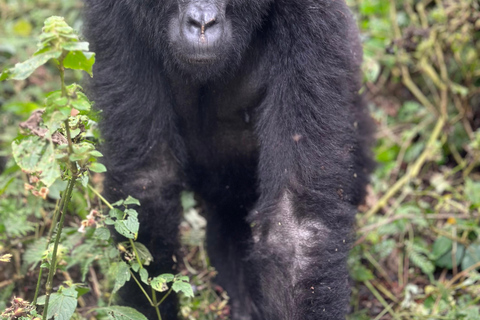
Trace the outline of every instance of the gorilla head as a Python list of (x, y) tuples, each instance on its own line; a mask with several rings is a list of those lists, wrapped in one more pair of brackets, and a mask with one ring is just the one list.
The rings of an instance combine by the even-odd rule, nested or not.
[[(137, 35), (159, 56), (161, 56), (164, 64), (168, 68), (202, 82), (212, 78), (217, 78), (223, 75), (227, 68), (231, 71), (240, 65), (243, 54), (250, 43), (254, 32), (262, 22), (272, 0), (174, 0), (149, 1), (128, 0)], [(168, 17), (167, 21), (159, 18), (159, 17)]]

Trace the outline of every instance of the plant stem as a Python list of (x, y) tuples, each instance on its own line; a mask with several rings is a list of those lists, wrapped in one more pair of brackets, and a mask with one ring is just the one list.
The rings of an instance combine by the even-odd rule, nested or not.
[(112, 205), (100, 194), (97, 190), (90, 185), (88, 185), (89, 189), (98, 197), (99, 197), (102, 202), (110, 209), (114, 209)]
[(52, 254), (52, 259), (50, 264), (46, 287), (46, 296), (45, 305), (43, 313), (43, 320), (47, 320), (49, 302), (53, 286), (53, 276), (55, 275), (57, 259), (57, 253), (63, 227), (65, 219), (66, 211), (67, 206), (69, 202), (77, 176), (74, 174), (69, 182), (66, 190), (64, 194), (62, 199), (63, 205), (60, 209), (60, 221), (58, 225), (57, 233), (55, 239), (54, 246)]
[[(58, 214), (60, 210), (60, 208), (62, 208), (64, 204), (65, 197), (64, 197), (59, 201), (57, 201), (57, 202), (54, 213), (52, 219), (50, 228), (47, 237), (46, 247), (45, 250), (47, 250), (50, 243), (52, 237), (53, 231), (56, 226), (58, 218)], [(43, 273), (43, 268), (40, 268), (33, 300), (32, 305), (36, 304), (39, 291), (41, 282), (41, 280)]]
[(172, 285), (168, 292), (167, 292), (157, 304), (156, 306), (158, 306), (162, 304), (165, 299), (169, 296), (173, 289), (173, 285)]
[(133, 272), (132, 272), (130, 268), (129, 271), (132, 277), (138, 285), (145, 296), (148, 300), (151, 305), (151, 306), (155, 306), (154, 302), (152, 300), (147, 293), (143, 287), (143, 286), (138, 280), (135, 276)]
[[(153, 303), (154, 303), (153, 305), (155, 308), (157, 315), (158, 319), (161, 320), (162, 320), (161, 314), (160, 313), (159, 306), (161, 303), (161, 302), (157, 304), (156, 292), (155, 291), (152, 286), (151, 290), (152, 292)], [(162, 300), (163, 302), (163, 299)]]
[(67, 96), (67, 92), (65, 82), (64, 80), (65, 68), (63, 64), (63, 61), (68, 53), (69, 52), (64, 50), (61, 55), (58, 59), (59, 64), (58, 67), (60, 75), (61, 83), (61, 88), (62, 96), (65, 97)]
[(141, 269), (143, 269), (143, 265), (141, 261), (135, 245), (132, 239), (129, 239), (131, 246), (135, 254), (136, 259), (139, 264)]

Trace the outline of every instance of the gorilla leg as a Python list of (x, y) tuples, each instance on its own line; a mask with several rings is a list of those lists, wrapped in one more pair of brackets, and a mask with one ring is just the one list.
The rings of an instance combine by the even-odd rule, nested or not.
[(207, 205), (207, 251), (212, 264), (218, 272), (215, 281), (226, 290), (230, 298), (231, 316), (232, 320), (251, 320), (252, 309), (253, 307), (252, 298), (249, 290), (256, 282), (252, 273), (252, 267), (246, 258), (251, 246), (251, 232), (250, 227), (246, 221), (247, 211), (243, 206), (234, 201), (228, 203), (228, 201), (222, 205)]
[[(147, 268), (150, 277), (154, 277), (164, 273), (177, 273), (173, 257), (179, 255), (178, 229), (181, 217), (181, 207), (179, 194), (183, 188), (179, 165), (166, 147), (162, 152), (157, 152), (155, 156), (151, 156), (146, 162), (138, 166), (138, 170), (116, 170), (110, 167), (107, 175), (105, 192), (109, 200), (114, 201), (124, 198), (130, 195), (138, 199), (142, 205), (138, 208), (140, 225), (137, 242), (144, 244), (152, 253), (154, 260)], [(131, 306), (141, 312), (149, 319), (157, 319), (155, 310), (133, 280), (130, 280), (120, 291), (120, 296), (123, 305)], [(167, 300), (163, 302), (160, 308), (162, 319), (171, 320), (177, 319), (177, 299), (173, 293)], [(150, 293), (150, 289), (145, 288), (147, 293)]]

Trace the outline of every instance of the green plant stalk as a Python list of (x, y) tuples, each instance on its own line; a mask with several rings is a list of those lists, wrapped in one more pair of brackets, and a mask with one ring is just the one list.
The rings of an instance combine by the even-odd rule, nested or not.
[(114, 209), (112, 205), (100, 194), (97, 190), (90, 185), (88, 185), (89, 189), (106, 205), (109, 209)]
[(65, 70), (65, 68), (63, 64), (63, 60), (64, 60), (68, 53), (68, 51), (63, 50), (62, 54), (61, 55), (58, 59), (58, 67), (60, 74), (61, 84), (61, 88), (62, 96), (66, 97), (67, 96), (67, 92), (64, 78)]
[(151, 305), (151, 306), (155, 306), (154, 303), (147, 293), (144, 289), (140, 282), (138, 280), (135, 276), (133, 272), (129, 269), (129, 271), (132, 277), (136, 283), (137, 283), (141, 290), (144, 294), (148, 300)]
[(169, 290), (156, 305), (157, 307), (161, 305), (165, 299), (169, 296), (173, 289), (173, 285), (172, 285)]
[[(58, 202), (57, 203), (52, 219), (51, 225), (47, 236), (47, 242), (45, 250), (46, 249), (47, 250), (52, 237), (53, 231), (56, 226), (58, 218), (58, 214), (63, 207), (64, 203), (65, 197), (61, 197), (63, 198)], [(37, 300), (42, 277), (43, 273), (43, 268), (40, 268), (39, 274), (38, 276), (34, 297), (32, 303), (32, 305), (36, 305)]]
[[(162, 320), (161, 314), (160, 313), (159, 306), (164, 299), (161, 300), (161, 302), (157, 303), (157, 299), (155, 290), (154, 290), (152, 286), (151, 290), (152, 292), (153, 304), (155, 308), (157, 315), (158, 319), (161, 320)], [(170, 290), (169, 293), (171, 290), (170, 288)]]
[(65, 219), (66, 213), (66, 209), (70, 199), (77, 177), (74, 174), (68, 184), (65, 194), (62, 196), (64, 197), (63, 204), (63, 208), (61, 208), (60, 213), (61, 214), (57, 232), (55, 239), (54, 246), (52, 254), (52, 259), (50, 264), (46, 287), (46, 296), (45, 305), (43, 313), (43, 320), (47, 320), (48, 309), (51, 293), (53, 286), (53, 277), (55, 273), (57, 260), (56, 262), (58, 248)]

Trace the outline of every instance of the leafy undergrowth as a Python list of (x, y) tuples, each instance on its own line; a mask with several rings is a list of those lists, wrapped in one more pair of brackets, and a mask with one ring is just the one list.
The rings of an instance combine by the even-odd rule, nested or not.
[(480, 226), (480, 174), (478, 170), (480, 154), (480, 4), (476, 1), (434, 1), (424, 0), (352, 1), (364, 34), (365, 68), (367, 81), (365, 93), (372, 105), (373, 114), (378, 123), (377, 144), (374, 151), (378, 167), (373, 177), (369, 197), (358, 218), (357, 239), (350, 257), (351, 274), (355, 281), (352, 300), (353, 313), (349, 319), (479, 319), (480, 291)]
[[(365, 92), (377, 123), (377, 142), (374, 151), (378, 166), (369, 189), (369, 196), (358, 217), (357, 240), (349, 258), (352, 281), (351, 320), (376, 319), (479, 319), (480, 291), (480, 227), (480, 171), (480, 8), (477, 0), (349, 0), (362, 29), (365, 51)], [(55, 205), (66, 185), (54, 182), (47, 190), (29, 187), (37, 184), (16, 165), (12, 157), (11, 143), (17, 135), (19, 123), (28, 119), (32, 111), (41, 108), (47, 92), (58, 89), (58, 72), (52, 63), (41, 67), (26, 80), (15, 82), (0, 82), (0, 234), (0, 311), (7, 318), (33, 319), (37, 317), (29, 302), (33, 300), (41, 261), (50, 261), (51, 249), (45, 249)], [(111, 262), (120, 252), (108, 242), (106, 233), (96, 231), (97, 214), (109, 211), (92, 189), (74, 190), (59, 247), (58, 270), (53, 284), (56, 295), (51, 297), (51, 308), (75, 303), (76, 311), (72, 319), (108, 318), (107, 308), (113, 299), (112, 293), (119, 284), (117, 275), (125, 265)], [(195, 295), (194, 299), (182, 296), (181, 316), (186, 319), (229, 319), (228, 294), (214, 283), (215, 271), (209, 264), (204, 245), (205, 222), (198, 214), (201, 210), (190, 193), (182, 196), (185, 213), (181, 227), (184, 258), (180, 263), (182, 275), (188, 275)], [(61, 14), (77, 30), (81, 25), (79, 0), (55, 2), (44, 0), (0, 1), (0, 70), (26, 59), (36, 50), (36, 37), (46, 17)], [(66, 74), (66, 83), (81, 82), (82, 75), (78, 70)], [(89, 177), (94, 188), (101, 189), (102, 175), (94, 174)], [(98, 140), (98, 136), (92, 128), (92, 140)], [(46, 279), (45, 275), (40, 285), (43, 291)], [(120, 315), (125, 310), (109, 310)]]

